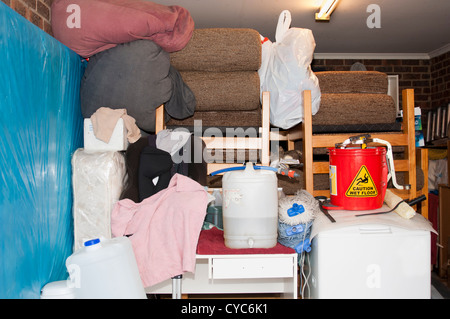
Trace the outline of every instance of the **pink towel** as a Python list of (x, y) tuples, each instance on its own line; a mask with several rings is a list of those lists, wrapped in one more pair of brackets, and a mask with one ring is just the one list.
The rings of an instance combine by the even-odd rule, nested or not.
[(117, 202), (113, 209), (111, 219), (112, 232), (114, 237), (129, 235), (132, 243), (142, 281), (145, 287), (151, 286), (177, 275), (187, 272), (194, 272), (197, 243), (206, 213), (207, 203), (207, 193), (199, 183), (183, 175), (175, 174), (172, 178), (167, 188), (144, 200), (140, 204), (127, 199)]

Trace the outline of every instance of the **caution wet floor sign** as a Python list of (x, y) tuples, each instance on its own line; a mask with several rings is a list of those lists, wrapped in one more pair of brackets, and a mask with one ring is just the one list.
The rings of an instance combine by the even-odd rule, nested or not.
[(348, 197), (375, 197), (378, 195), (378, 191), (366, 166), (362, 165), (346, 192), (345, 195)]

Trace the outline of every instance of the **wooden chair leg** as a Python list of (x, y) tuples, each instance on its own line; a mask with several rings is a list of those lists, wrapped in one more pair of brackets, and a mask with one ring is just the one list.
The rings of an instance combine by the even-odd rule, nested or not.
[(156, 109), (155, 114), (155, 134), (165, 129), (164, 110), (164, 105), (161, 105)]
[(414, 89), (406, 89), (402, 91), (402, 99), (403, 121), (403, 131), (407, 136), (407, 146), (408, 174), (407, 173), (408, 178), (407, 183), (411, 185), (411, 188), (409, 192), (409, 200), (417, 197), (416, 165), (415, 133), (414, 112)]
[(420, 194), (425, 195), (427, 199), (419, 204), (420, 206), (420, 212), (422, 216), (428, 219), (428, 153), (428, 149), (422, 148), (418, 148), (417, 151), (417, 162), (418, 162), (423, 173), (424, 179), (424, 183), (422, 188), (420, 192)]
[(289, 129), (287, 137), (288, 141), (288, 150), (294, 150), (295, 148), (295, 141), (300, 140), (302, 139), (303, 135), (302, 129), (302, 125), (301, 123), (297, 125), (290, 129)]
[(313, 174), (313, 156), (312, 133), (312, 108), (311, 91), (305, 90), (303, 93), (304, 115), (304, 119), (302, 124), (303, 134), (303, 164), (304, 182), (306, 191), (313, 195), (314, 195)]
[(269, 92), (263, 92), (262, 99), (262, 121), (261, 144), (261, 164), (264, 166), (268, 166), (270, 163), (270, 96)]

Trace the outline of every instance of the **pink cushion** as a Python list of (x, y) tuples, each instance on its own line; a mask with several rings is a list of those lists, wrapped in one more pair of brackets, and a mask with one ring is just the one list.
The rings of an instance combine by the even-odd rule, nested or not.
[[(168, 52), (178, 51), (185, 47), (191, 38), (194, 27), (194, 22), (187, 10), (179, 6), (166, 6), (143, 0), (54, 0), (52, 7), (52, 28), (54, 37), (83, 57), (87, 57), (104, 50), (114, 47), (118, 44), (129, 42), (139, 39), (145, 39), (152, 40)], [(77, 5), (80, 10), (74, 10), (72, 5)], [(79, 28), (75, 23), (77, 18), (80, 22)]]

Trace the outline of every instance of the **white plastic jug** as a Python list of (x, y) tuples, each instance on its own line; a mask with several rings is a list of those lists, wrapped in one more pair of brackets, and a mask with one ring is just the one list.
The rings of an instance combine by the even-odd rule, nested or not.
[(95, 239), (85, 242), (83, 247), (76, 251), (66, 259), (66, 266), (70, 276), (70, 280), (75, 292), (76, 299), (146, 299), (145, 291), (140, 277), (138, 268), (131, 242), (127, 237), (117, 237), (110, 239)]
[(270, 248), (275, 246), (277, 242), (278, 195), (277, 180), (275, 172), (267, 170), (255, 170), (252, 163), (247, 163), (245, 170), (230, 171), (225, 173), (222, 180), (223, 196), (223, 201), (222, 205), (223, 213), (223, 222), (225, 245), (230, 248)]

